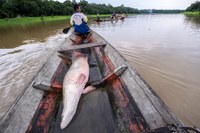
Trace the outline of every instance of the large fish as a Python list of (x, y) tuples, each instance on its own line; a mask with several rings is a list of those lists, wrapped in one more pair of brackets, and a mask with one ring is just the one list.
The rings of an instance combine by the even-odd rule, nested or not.
[(66, 75), (65, 76), (63, 83), (63, 105), (64, 105), (62, 114), (61, 119), (61, 129), (64, 129), (69, 123), (72, 119), (76, 111), (78, 103), (82, 93), (87, 93), (87, 92), (95, 89), (94, 87), (90, 86), (86, 88), (85, 87), (89, 77), (89, 66), (87, 60), (87, 58), (82, 55), (77, 55), (73, 60), (73, 62)]

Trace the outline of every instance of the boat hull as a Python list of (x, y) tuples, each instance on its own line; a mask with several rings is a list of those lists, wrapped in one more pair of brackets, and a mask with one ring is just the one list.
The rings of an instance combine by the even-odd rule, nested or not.
[[(92, 34), (96, 41), (107, 45), (106, 46), (100, 45), (97, 47), (90, 48), (93, 56), (98, 64), (97, 66), (90, 66), (90, 75), (88, 85), (99, 81), (110, 74), (111, 74), (120, 66), (127, 65), (127, 69), (118, 77), (97, 87), (97, 90), (93, 91), (90, 93), (82, 95), (75, 115), (69, 125), (64, 129), (60, 128), (62, 109), (63, 111), (62, 88), (64, 76), (71, 65), (71, 61), (70, 52), (63, 56), (56, 52), (47, 60), (47, 62), (30, 85), (25, 90), (23, 94), (16, 102), (4, 118), (1, 120), (0, 127), (0, 132), (10, 132), (14, 131), (21, 132), (75, 132), (95, 133), (134, 132), (143, 132), (167, 126), (168, 124), (181, 125), (182, 124), (156, 94), (150, 86), (145, 81), (141, 76), (112, 45), (92, 30)], [(72, 44), (71, 39), (74, 39), (75, 35), (71, 34), (59, 48), (59, 50), (65, 49), (68, 45)], [(33, 88), (35, 87), (40, 89), (40, 90)]]

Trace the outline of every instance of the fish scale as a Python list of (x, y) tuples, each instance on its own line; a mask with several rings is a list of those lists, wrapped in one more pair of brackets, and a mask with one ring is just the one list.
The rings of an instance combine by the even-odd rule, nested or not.
[[(69, 124), (73, 117), (76, 111), (78, 104), (79, 100), (87, 82), (89, 77), (89, 66), (87, 60), (87, 59), (88, 58), (80, 56), (82, 57), (76, 57), (72, 64), (70, 68), (65, 76), (63, 84), (63, 102), (64, 108), (63, 108), (61, 124), (61, 129), (64, 129)], [(84, 75), (83, 81), (81, 81), (81, 75)]]
[[(81, 62), (82, 58), (78, 60), (75, 60), (73, 64), (72, 63), (72, 67), (70, 67), (70, 69), (67, 74), (66, 73), (64, 85), (67, 84), (75, 84), (77, 82), (77, 78), (78, 79), (81, 72), (80, 70), (82, 66), (83, 67), (86, 65), (88, 65), (87, 62)], [(74, 68), (75, 71), (73, 71)]]

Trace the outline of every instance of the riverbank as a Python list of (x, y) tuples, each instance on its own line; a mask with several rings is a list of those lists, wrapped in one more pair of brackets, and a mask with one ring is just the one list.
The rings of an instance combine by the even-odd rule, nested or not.
[(187, 17), (185, 18), (191, 22), (195, 23), (196, 25), (200, 25), (200, 12), (186, 12), (183, 14)]
[(200, 12), (196, 11), (194, 12), (184, 12), (185, 15), (200, 15)]
[[(14, 26), (23, 25), (35, 24), (36, 23), (50, 21), (65, 20), (70, 19), (70, 16), (48, 16), (46, 17), (26, 17), (14, 18), (0, 19), (0, 27)], [(104, 15), (100, 15), (100, 17), (107, 17), (112, 15), (109, 14), (102, 14)], [(96, 18), (96, 15), (89, 15), (86, 17), (91, 18)]]

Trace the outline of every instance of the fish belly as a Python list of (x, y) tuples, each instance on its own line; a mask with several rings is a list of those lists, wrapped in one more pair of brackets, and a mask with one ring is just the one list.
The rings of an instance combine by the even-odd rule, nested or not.
[(61, 123), (61, 129), (63, 129), (69, 124), (73, 117), (76, 112), (77, 106), (84, 88), (88, 80), (89, 76), (89, 66), (87, 61), (86, 58), (77, 58), (79, 59), (75, 59), (70, 68), (65, 76), (63, 84), (63, 109)]

